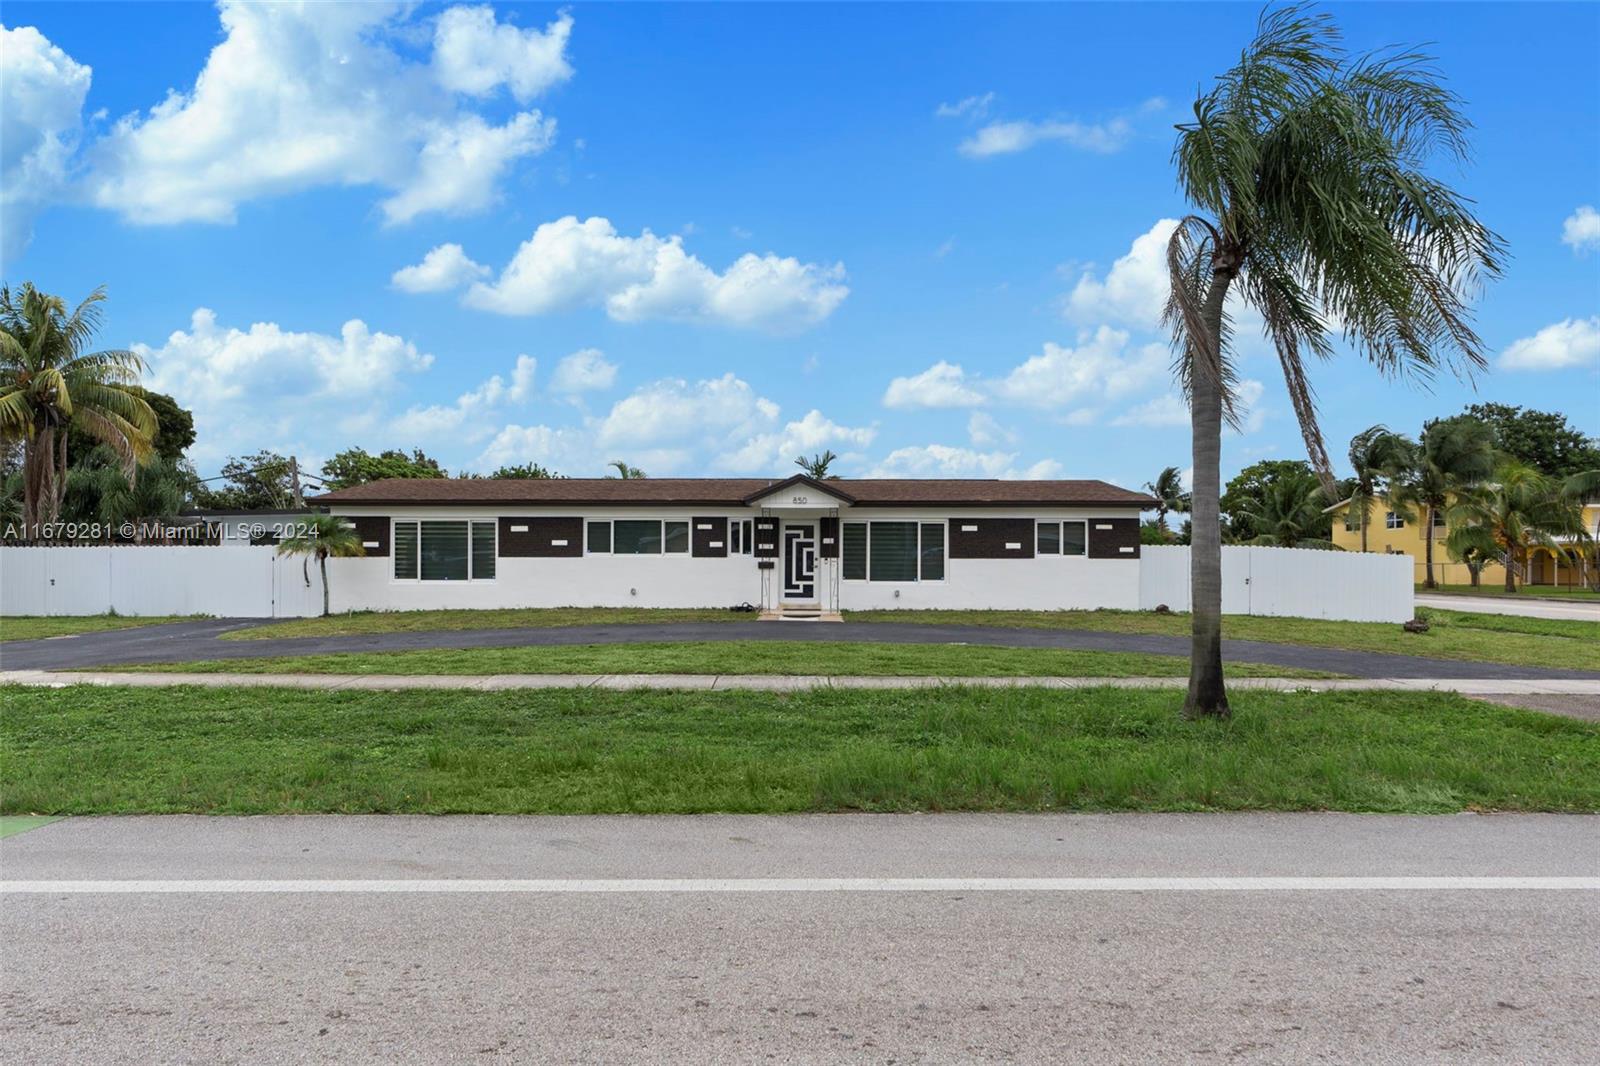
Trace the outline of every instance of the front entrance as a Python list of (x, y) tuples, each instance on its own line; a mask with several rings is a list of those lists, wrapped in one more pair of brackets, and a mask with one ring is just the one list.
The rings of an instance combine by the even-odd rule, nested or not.
[(789, 601), (815, 602), (817, 598), (816, 591), (816, 553), (815, 526), (811, 524), (786, 524), (782, 531), (783, 566), (782, 599)]

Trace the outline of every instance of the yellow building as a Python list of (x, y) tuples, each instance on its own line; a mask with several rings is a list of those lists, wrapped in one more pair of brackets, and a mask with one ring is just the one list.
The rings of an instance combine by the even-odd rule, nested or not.
[[(1422, 585), (1426, 576), (1426, 550), (1422, 527), (1426, 516), (1418, 510), (1410, 520), (1393, 510), (1385, 497), (1379, 496), (1372, 505), (1367, 534), (1367, 551), (1409, 555), (1413, 557), (1415, 582)], [(1587, 558), (1576, 558), (1541, 547), (1532, 550), (1526, 574), (1518, 574), (1518, 584), (1584, 586), (1593, 578), (1597, 563), (1593, 547), (1589, 549)], [(1444, 543), (1448, 532), (1441, 514), (1435, 516), (1433, 530), (1435, 579), (1442, 585), (1469, 585), (1472, 579), (1466, 564), (1452, 560)], [(1334, 517), (1332, 540), (1343, 550), (1361, 552), (1360, 515), (1345, 501), (1327, 509)], [(1480, 582), (1484, 587), (1502, 587), (1506, 576), (1500, 563), (1488, 563), (1482, 568)], [(1600, 538), (1600, 503), (1589, 503), (1583, 508), (1584, 526), (1590, 536)]]

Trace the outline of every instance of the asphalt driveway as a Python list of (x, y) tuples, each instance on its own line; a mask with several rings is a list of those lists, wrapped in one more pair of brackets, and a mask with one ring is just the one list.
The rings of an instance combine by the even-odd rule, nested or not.
[[(949, 644), (951, 656), (959, 656), (963, 645), (1180, 655), (1189, 654), (1187, 637), (1108, 632), (903, 623), (850, 623), (694, 622), (415, 632), (237, 641), (218, 639), (223, 633), (242, 627), (273, 624), (256, 619), (208, 619), (0, 644), (0, 670), (78, 670), (111, 665), (367, 652), (663, 642), (770, 641), (837, 641), (855, 643)], [(1600, 672), (1426, 658), (1297, 645), (1235, 640), (1223, 642), (1227, 661), (1323, 671), (1361, 678), (1454, 678), (1499, 679), (1600, 678)], [(826, 662), (818, 664), (818, 673), (827, 673)]]

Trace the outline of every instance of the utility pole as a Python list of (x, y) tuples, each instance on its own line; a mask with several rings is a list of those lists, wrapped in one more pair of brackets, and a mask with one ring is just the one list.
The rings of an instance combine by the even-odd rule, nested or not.
[(292, 507), (297, 510), (305, 508), (300, 478), (297, 457), (291, 456), (289, 461), (292, 493)]

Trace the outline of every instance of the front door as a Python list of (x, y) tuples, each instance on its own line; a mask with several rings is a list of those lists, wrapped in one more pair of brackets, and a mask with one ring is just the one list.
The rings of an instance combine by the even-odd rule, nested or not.
[(783, 596), (784, 600), (816, 601), (815, 575), (816, 561), (815, 526), (810, 524), (785, 524), (782, 535), (783, 549)]

